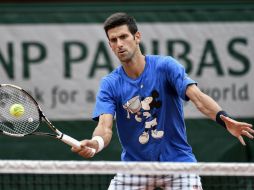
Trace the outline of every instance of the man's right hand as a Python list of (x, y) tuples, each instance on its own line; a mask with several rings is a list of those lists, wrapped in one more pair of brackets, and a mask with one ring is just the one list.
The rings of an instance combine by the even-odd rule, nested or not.
[[(74, 147), (71, 148), (72, 152), (78, 153), (81, 156), (85, 158), (90, 158), (94, 156), (98, 149), (98, 142), (95, 140), (86, 140), (88, 139), (81, 141), (81, 146), (80, 148)], [(95, 149), (96, 151), (95, 153), (92, 149)]]

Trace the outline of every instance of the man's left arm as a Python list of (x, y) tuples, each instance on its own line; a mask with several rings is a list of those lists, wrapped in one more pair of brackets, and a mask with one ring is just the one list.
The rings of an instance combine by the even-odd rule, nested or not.
[(254, 130), (252, 129), (252, 125), (244, 122), (239, 122), (229, 117), (226, 112), (222, 111), (222, 108), (210, 97), (204, 93), (194, 84), (187, 86), (186, 94), (190, 100), (194, 103), (198, 110), (210, 118), (226, 128), (232, 135), (238, 138), (242, 145), (246, 145), (244, 141), (243, 136), (247, 136), (249, 138), (253, 139)]

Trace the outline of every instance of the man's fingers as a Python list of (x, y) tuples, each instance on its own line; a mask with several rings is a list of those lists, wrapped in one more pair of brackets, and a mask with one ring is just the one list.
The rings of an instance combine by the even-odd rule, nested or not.
[(96, 149), (86, 145), (86, 146), (82, 144), (81, 143), (81, 147), (86, 150), (86, 153), (87, 157), (93, 157), (95, 155), (96, 151)]
[(245, 142), (242, 136), (239, 136), (238, 138), (242, 145), (245, 146), (246, 146)]
[(252, 128), (253, 126), (253, 125), (248, 123), (242, 122), (241, 124), (247, 127), (248, 127)]
[(81, 150), (81, 146), (80, 148), (76, 147), (72, 147), (71, 150), (73, 152), (79, 152)]
[(82, 147), (81, 151), (78, 152), (79, 155), (85, 157), (86, 158), (90, 158), (94, 156), (95, 154), (94, 150), (93, 152), (92, 149), (86, 146), (84, 147)]
[(96, 149), (92, 147), (94, 147), (94, 142), (91, 140), (84, 140), (82, 141), (81, 142), (81, 146), (80, 148), (74, 147), (71, 148), (71, 151), (77, 153), (81, 156), (86, 158), (90, 158), (94, 156), (96, 152)]
[(254, 130), (252, 128), (248, 128), (248, 127), (244, 129), (242, 129), (250, 133), (254, 134)]
[(242, 134), (252, 139), (254, 138), (253, 135), (251, 135), (248, 131), (244, 130), (242, 130)]
[(85, 149), (83, 148), (87, 146), (87, 140), (83, 140), (82, 142), (81, 140), (81, 147), (72, 147), (71, 150), (73, 152), (77, 152), (75, 153), (82, 151), (82, 149)]

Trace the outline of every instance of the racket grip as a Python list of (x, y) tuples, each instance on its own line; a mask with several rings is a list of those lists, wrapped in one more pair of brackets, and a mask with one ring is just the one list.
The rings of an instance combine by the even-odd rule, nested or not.
[[(63, 134), (60, 140), (69, 145), (73, 147), (75, 147), (80, 148), (81, 146), (81, 145), (80, 141), (77, 140), (65, 134)], [(97, 151), (93, 148), (87, 147), (89, 149), (93, 152), (94, 155), (96, 152)]]

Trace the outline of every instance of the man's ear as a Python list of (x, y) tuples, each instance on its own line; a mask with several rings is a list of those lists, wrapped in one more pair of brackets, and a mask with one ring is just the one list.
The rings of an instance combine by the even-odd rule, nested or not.
[(135, 34), (135, 39), (138, 45), (141, 41), (141, 34), (138, 30)]

